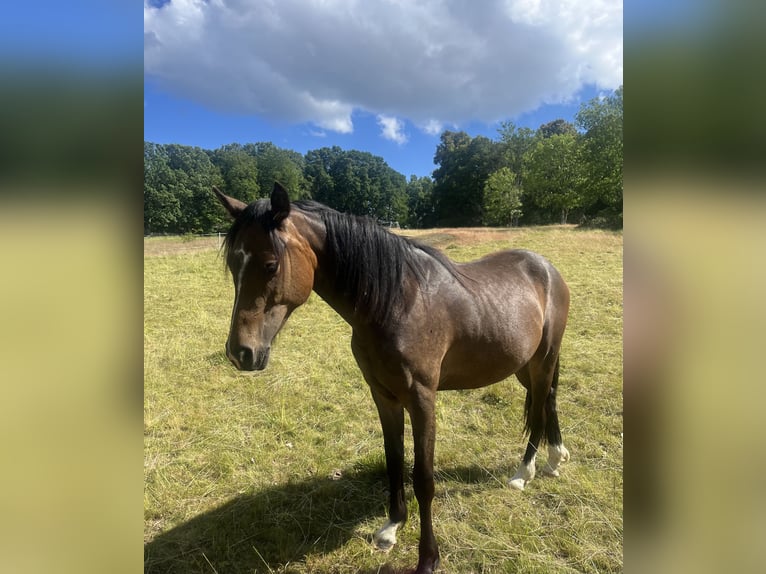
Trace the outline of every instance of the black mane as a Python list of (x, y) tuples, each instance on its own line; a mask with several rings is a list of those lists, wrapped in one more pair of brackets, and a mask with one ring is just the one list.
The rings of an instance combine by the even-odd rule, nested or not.
[(325, 225), (328, 252), (335, 261), (335, 286), (337, 290), (350, 298), (354, 303), (356, 309), (368, 315), (373, 322), (385, 324), (391, 320), (394, 313), (404, 309), (405, 291), (405, 280), (409, 272), (420, 283), (425, 282), (427, 271), (425, 261), (417, 252), (424, 252), (437, 261), (457, 279), (462, 282), (462, 276), (452, 262), (444, 255), (434, 248), (392, 233), (370, 218), (340, 213), (319, 203), (308, 200), (301, 200), (293, 204), (303, 212), (317, 215)]
[[(309, 200), (300, 200), (293, 203), (294, 207), (307, 214), (316, 216), (323, 222), (326, 232), (328, 253), (332, 257), (335, 269), (335, 288), (353, 301), (356, 310), (365, 314), (375, 323), (386, 324), (391, 321), (395, 313), (404, 310), (406, 277), (412, 276), (421, 284), (426, 281), (427, 271), (426, 260), (419, 253), (426, 253), (460, 282), (464, 284), (464, 277), (451, 261), (437, 249), (408, 238), (393, 234), (371, 218), (340, 213), (322, 204)], [(253, 202), (239, 214), (226, 234), (222, 247), (225, 261), (229, 261), (229, 255), (236, 239), (241, 230), (255, 224), (262, 225), (270, 234), (277, 255), (281, 257), (284, 246), (273, 224), (269, 201), (264, 199)]]

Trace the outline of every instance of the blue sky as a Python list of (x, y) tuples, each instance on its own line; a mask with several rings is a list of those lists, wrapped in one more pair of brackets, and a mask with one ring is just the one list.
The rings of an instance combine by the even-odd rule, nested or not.
[(3, 6), (3, 16), (0, 20), (0, 60), (12, 61), (18, 64), (25, 62), (54, 62), (77, 66), (102, 66), (106, 68), (125, 63), (133, 65), (141, 62), (140, 32), (142, 25), (142, 13), (134, 0), (115, 0), (108, 2), (97, 0), (72, 0), (65, 2), (55, 2), (51, 0), (38, 0), (33, 2), (6, 2)]
[[(405, 122), (406, 143), (400, 144), (380, 136), (381, 129), (374, 114), (363, 112), (354, 113), (354, 133), (347, 134), (323, 130), (310, 123), (292, 124), (281, 120), (255, 115), (238, 114), (216, 111), (182, 97), (173, 96), (153, 85), (151, 79), (145, 79), (144, 139), (157, 143), (178, 143), (212, 149), (234, 142), (240, 143), (270, 141), (279, 146), (305, 154), (309, 150), (336, 145), (344, 149), (358, 149), (383, 157), (391, 167), (408, 177), (412, 175), (429, 176), (435, 168), (433, 158), (440, 134), (432, 135), (423, 132), (409, 122)], [(547, 122), (560, 118), (573, 122), (581, 103), (599, 95), (600, 91), (591, 85), (581, 90), (578, 97), (569, 104), (545, 105), (509, 119), (517, 125), (534, 129)], [(449, 126), (445, 129), (462, 129), (473, 136), (482, 135), (497, 140), (500, 124), (473, 121), (456, 127)]]
[(572, 122), (581, 104), (622, 84), (622, 3), (614, 0), (518, 0), (475, 2), (471, 0), (429, 0), (413, 3), (384, 0), (328, 0), (313, 3), (305, 0), (204, 2), (195, 0), (177, 0), (171, 3), (154, 1), (144, 7), (145, 140), (161, 143), (178, 143), (212, 149), (227, 143), (267, 141), (300, 152), (331, 145), (372, 152), (404, 175), (429, 176), (434, 169), (433, 156), (442, 130), (452, 128), (496, 138), (500, 120), (508, 120), (531, 129), (561, 117)]

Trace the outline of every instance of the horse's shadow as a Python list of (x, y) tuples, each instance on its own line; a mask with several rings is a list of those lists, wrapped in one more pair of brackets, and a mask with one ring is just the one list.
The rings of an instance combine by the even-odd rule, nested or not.
[[(372, 532), (360, 534), (358, 527), (363, 521), (376, 517), (384, 521), (387, 501), (387, 480), (383, 466), (367, 466), (344, 472), (339, 480), (319, 477), (273, 486), (251, 494), (237, 496), (221, 506), (198, 516), (170, 530), (158, 535), (144, 546), (144, 574), (187, 574), (216, 572), (220, 574), (263, 573), (276, 571), (293, 572), (287, 564), (301, 562), (312, 555), (329, 553), (342, 546), (354, 537), (364, 536), (370, 542)], [(461, 468), (446, 471), (454, 477), (461, 477), (469, 482), (493, 482), (486, 473), (478, 469)], [(388, 563), (370, 572), (393, 574), (400, 572)], [(386, 555), (381, 554), (381, 563)]]
[(315, 553), (327, 553), (341, 546), (357, 534), (356, 527), (367, 518), (385, 514), (385, 472), (381, 466), (347, 470), (337, 481), (323, 476), (266, 488), (252, 494), (240, 495), (220, 506), (157, 536), (144, 546), (144, 573), (193, 573), (200, 572), (237, 573), (269, 572), (302, 560)]

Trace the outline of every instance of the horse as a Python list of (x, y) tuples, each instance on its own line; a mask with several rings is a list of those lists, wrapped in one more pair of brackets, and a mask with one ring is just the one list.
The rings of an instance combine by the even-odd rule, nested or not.
[(563, 444), (556, 407), (560, 349), (569, 310), (569, 289), (559, 273), (544, 257), (527, 250), (506, 250), (469, 263), (457, 264), (433, 247), (392, 233), (369, 218), (340, 213), (312, 200), (290, 201), (287, 190), (277, 181), (269, 198), (246, 204), (213, 188), (215, 195), (234, 220), (223, 241), (223, 254), (234, 281), (235, 292), (230, 327), (225, 347), (226, 356), (239, 371), (265, 370), (274, 338), (296, 308), (305, 303), (313, 290), (352, 327), (351, 351), (371, 391), (382, 428), (389, 489), (388, 520), (372, 535), (375, 548), (388, 551), (396, 542), (396, 531), (407, 519), (404, 492), (404, 409), (410, 416), (414, 446), (413, 489), (419, 505), (420, 533), (416, 574), (431, 574), (439, 563), (439, 551), (432, 524), (432, 501), (434, 494), (435, 401), (437, 391), (483, 387), (515, 375), (526, 390), (524, 414), (528, 442), (523, 459), (508, 485), (521, 491), (535, 476), (535, 458), (541, 442), (548, 444), (548, 459), (543, 472), (558, 477), (560, 464), (570, 458)]

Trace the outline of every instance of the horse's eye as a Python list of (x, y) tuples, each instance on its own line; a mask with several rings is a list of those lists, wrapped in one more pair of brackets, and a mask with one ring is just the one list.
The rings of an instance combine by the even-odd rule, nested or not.
[(278, 269), (278, 264), (279, 263), (271, 261), (273, 262), (268, 262), (264, 264), (264, 268), (266, 272), (270, 275), (272, 275), (276, 273)]

